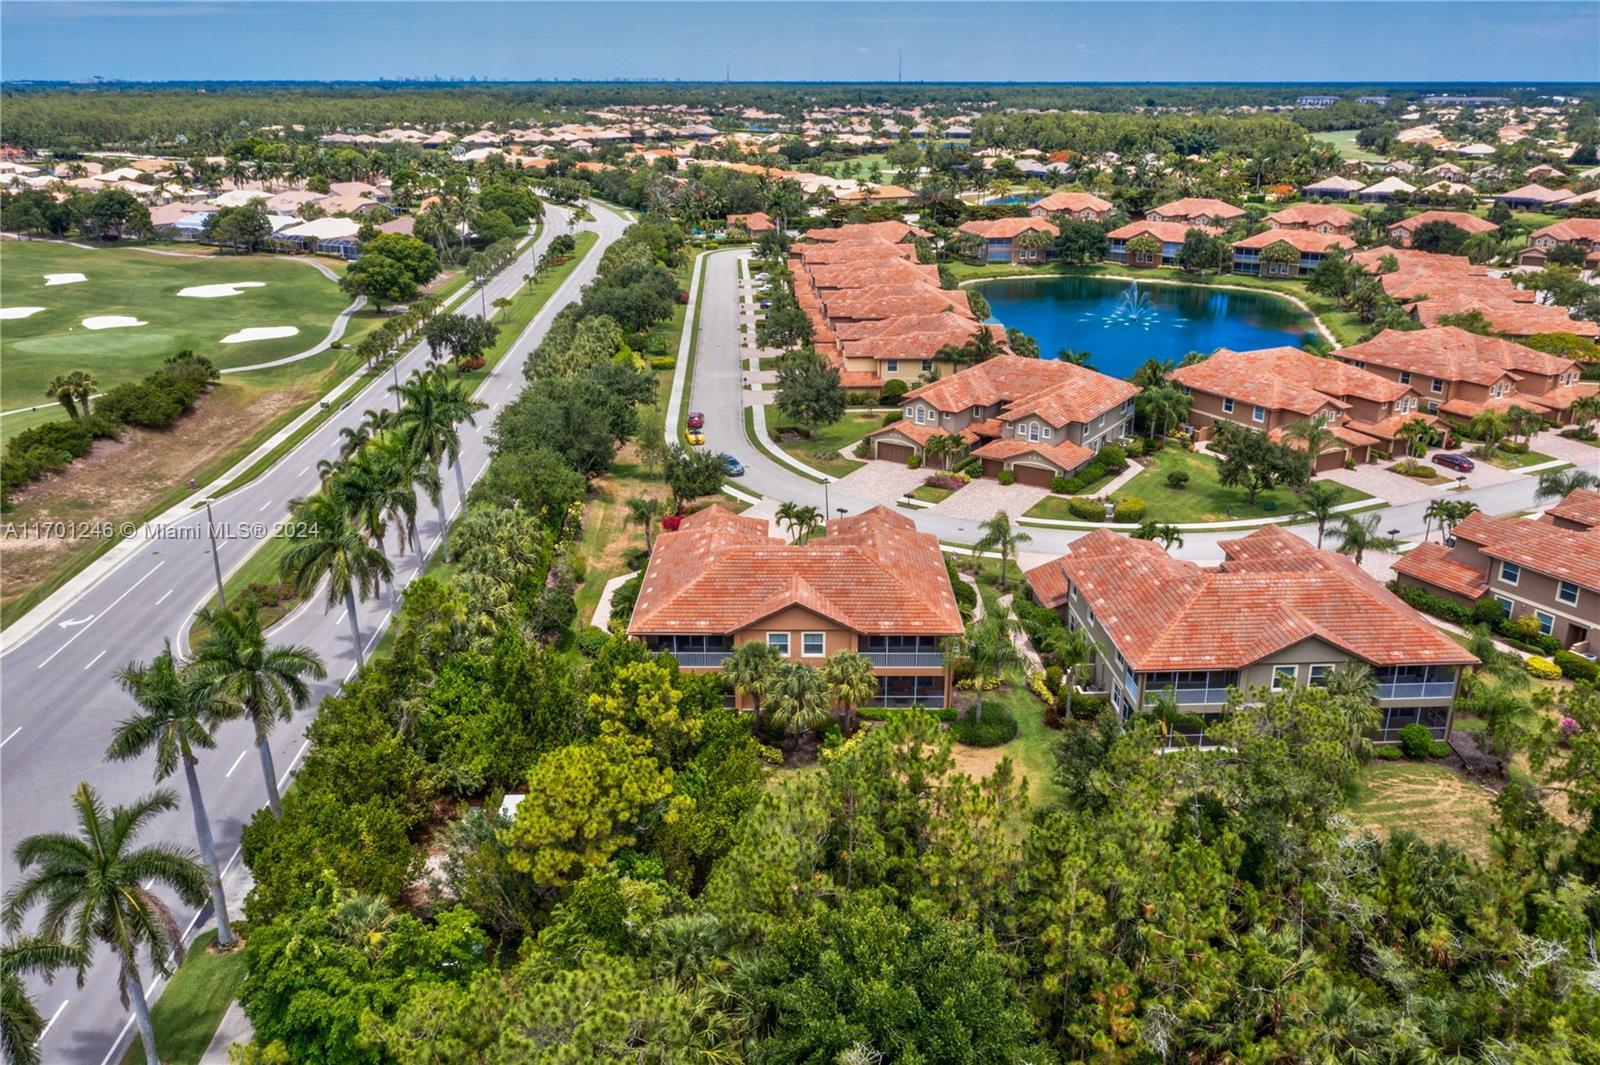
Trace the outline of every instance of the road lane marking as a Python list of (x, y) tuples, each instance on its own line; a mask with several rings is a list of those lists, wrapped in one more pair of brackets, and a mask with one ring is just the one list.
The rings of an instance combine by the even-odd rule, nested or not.
[(41, 1030), (38, 1038), (33, 1044), (36, 1048), (41, 1044), (49, 1031), (71, 1000), (63, 1000), (52, 1014), (49, 1020)]
[(311, 466), (307, 466), (301, 470), (297, 476), (303, 476), (313, 468)]
[(93, 624), (112, 610), (125, 598), (135, 590), (166, 563), (164, 559), (127, 589), (104, 610), (95, 615), (60, 647), (43, 661), (36, 668), (41, 669), (48, 665), (56, 657), (85, 632), (92, 628)]
[(258, 509), (258, 514), (266, 510), (274, 504), (270, 500), (265, 503)]
[(2, 747), (19, 733), (23, 727), (19, 726), (14, 729), (2, 740), (0, 740), (0, 747)]
[(237, 768), (240, 763), (249, 752), (248, 748), (241, 752), (225, 774), (225, 778), (231, 777), (232, 774)]
[(83, 671), (87, 671), (108, 652), (104, 649), (100, 652), (83, 667)]
[(242, 843), (235, 851), (227, 863), (223, 868), (219, 876), (225, 876), (232, 867), (234, 863), (240, 856), (242, 852)]
[(174, 589), (170, 589), (159, 598), (154, 605), (158, 606), (173, 594)]
[(285, 785), (286, 781), (309, 745), (309, 737), (302, 744), (296, 754), (280, 777), (277, 785), (281, 790)]

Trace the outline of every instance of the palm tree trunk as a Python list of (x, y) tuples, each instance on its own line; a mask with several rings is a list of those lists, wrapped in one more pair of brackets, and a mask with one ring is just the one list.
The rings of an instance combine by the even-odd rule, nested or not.
[(224, 949), (231, 948), (235, 941), (229, 920), (224, 892), (209, 821), (196, 771), (196, 760), (186, 752), (184, 756), (184, 767), (195, 824), (198, 846), (209, 882), (218, 929), (217, 944)]
[(153, 1024), (151, 1018), (136, 960), (132, 958), (122, 957), (130, 1007), (133, 1011), (143, 1047), (147, 1065), (159, 1065), (160, 1059), (157, 1053)]
[[(391, 567), (391, 574), (388, 580), (388, 596), (391, 613), (398, 613), (395, 578)], [(375, 544), (381, 557), (388, 562), (388, 559), (384, 537), (378, 535), (375, 539)], [(397, 537), (399, 538), (402, 552), (404, 545), (404, 531), (397, 531)]]
[(256, 733), (256, 746), (268, 797), (268, 802), (274, 816), (281, 816), (281, 802), (277, 786), (277, 779), (268, 736), (258, 727)]
[(355, 651), (358, 669), (364, 665), (364, 660), (361, 633), (359, 627), (356, 602), (352, 588), (347, 587), (345, 595), (347, 613), (355, 643)]
[(437, 517), (440, 534), (441, 558), (448, 562), (449, 557), (448, 546), (448, 532), (442, 494), (442, 491), (436, 500)]
[(454, 459), (454, 470), (455, 478), (458, 490), (458, 502), (464, 509), (466, 498), (466, 489), (463, 471), (459, 454)]

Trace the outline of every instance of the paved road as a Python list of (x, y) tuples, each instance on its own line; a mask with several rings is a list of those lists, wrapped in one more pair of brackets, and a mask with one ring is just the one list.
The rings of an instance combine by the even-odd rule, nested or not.
[[(174, 538), (151, 542), (0, 660), (0, 780), (5, 788), (0, 833), (5, 855), (0, 871), (8, 882), (16, 871), (10, 849), (24, 835), (70, 827), (70, 793), (80, 780), (90, 780), (108, 802), (125, 802), (153, 787), (149, 761), (108, 765), (101, 759), (112, 728), (131, 706), (113, 682), (113, 672), (129, 661), (151, 659), (215, 590), (204, 510), (177, 524)], [(392, 404), (385, 373), (256, 481), (216, 502), (215, 522), (241, 533), (221, 540), (218, 554), (225, 573), (248, 557), (254, 539), (243, 526), (285, 519), (288, 501), (317, 489), (316, 461), (336, 455), (339, 429), (357, 424), (367, 409)], [(102, 955), (80, 991), (69, 977), (41, 987), (36, 1000), (45, 1016), (57, 1015), (41, 1046), (46, 1062), (101, 1063), (128, 1029), (115, 987), (115, 965)], [(248, 725), (234, 721), (219, 731), (217, 748), (204, 756), (199, 770), (220, 858), (231, 882), (241, 873), (236, 850), (242, 827), (265, 799)], [(491, 408), (477, 416), (478, 428), (465, 427), (462, 463), (470, 485), (488, 462), (488, 435), (496, 409), (521, 391), (523, 363), (556, 314), (593, 276), (602, 251), (627, 225), (618, 214), (595, 207), (597, 244), (520, 337), (476, 395)], [(286, 620), (272, 633), (275, 641), (309, 645), (325, 657), (331, 674), (306, 711), (274, 734), (276, 769), (287, 778), (305, 748), (304, 730), (317, 702), (355, 669), (354, 643), (343, 609), (325, 612), (320, 598)], [(553, 235), (569, 231), (569, 212), (551, 207), (541, 239), (487, 285), (486, 302), (514, 293)], [(155, 822), (148, 837), (193, 846), (192, 814), (183, 808)], [(389, 612), (387, 595), (363, 603), (359, 622), (367, 646), (375, 642)], [(434, 507), (423, 504), (419, 534), (426, 550), (438, 543)], [(401, 379), (426, 361), (427, 346), (418, 344), (398, 364)], [(410, 553), (396, 561), (396, 580), (402, 588), (418, 570), (418, 559)], [(454, 476), (447, 468), (442, 475), (448, 512), (459, 507)], [(483, 302), (474, 293), (459, 304), (462, 313), (477, 313)], [(193, 916), (186, 909), (176, 914), (183, 925)], [(187, 806), (181, 779), (175, 787)]]
[[(775, 499), (831, 508), (827, 516), (835, 517), (840, 507), (856, 514), (884, 501), (864, 498), (823, 486), (755, 449), (745, 436), (742, 403), (738, 307), (739, 260), (748, 257), (748, 252), (725, 251), (707, 256), (691, 394), (683, 409), (705, 413), (707, 448), (736, 455), (747, 468), (745, 477), (729, 482), (738, 488)], [(1524, 477), (1502, 484), (1461, 494), (1489, 513), (1508, 513), (1534, 507), (1535, 478)], [(951, 544), (971, 544), (981, 537), (979, 522), (921, 511), (900, 510), (914, 519), (918, 527)], [(1382, 529), (1398, 529), (1403, 538), (1420, 539), (1424, 533), (1426, 501), (1383, 509)], [(1218, 541), (1243, 536), (1248, 529), (1224, 532), (1188, 532), (1174, 555), (1199, 560), (1222, 558)], [(1058, 556), (1082, 531), (1027, 526), (1031, 540), (1025, 551)], [(1289, 526), (1289, 530), (1314, 541), (1314, 525)], [(1600, 474), (1600, 460), (1589, 469)]]

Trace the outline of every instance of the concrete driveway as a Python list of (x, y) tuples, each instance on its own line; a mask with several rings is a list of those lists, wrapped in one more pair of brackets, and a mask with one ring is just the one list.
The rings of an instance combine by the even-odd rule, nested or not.
[(902, 464), (879, 460), (869, 460), (862, 467), (839, 479), (834, 483), (833, 490), (840, 493), (872, 499), (886, 506), (893, 506), (896, 500), (920, 485), (936, 472), (925, 469), (911, 469)]
[(991, 478), (978, 478), (927, 511), (947, 517), (987, 520), (1003, 509), (1014, 519), (1018, 518), (1050, 493), (1046, 488), (1017, 484), (1006, 486)]
[[(1318, 475), (1322, 478), (1352, 487), (1395, 505), (1431, 500), (1445, 493), (1453, 493), (1456, 489), (1458, 473), (1443, 467), (1432, 466), (1430, 457), (1439, 451), (1431, 451), (1420, 461), (1431, 466), (1438, 473), (1451, 478), (1449, 483), (1435, 485), (1393, 472), (1387, 468), (1392, 462), (1363, 464), (1351, 469), (1336, 469)], [(1475, 489), (1513, 482), (1524, 476), (1521, 472), (1501, 468), (1474, 458), (1475, 469), (1465, 475), (1467, 488)]]

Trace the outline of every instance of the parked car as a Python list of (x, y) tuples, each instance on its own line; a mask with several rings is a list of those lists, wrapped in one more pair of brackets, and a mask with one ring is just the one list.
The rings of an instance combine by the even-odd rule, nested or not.
[(1464, 473), (1474, 471), (1475, 465), (1472, 460), (1463, 455), (1454, 453), (1437, 453), (1430, 460), (1435, 464)]
[(692, 446), (700, 446), (705, 444), (705, 438), (703, 432), (698, 429), (689, 429), (686, 434), (688, 442)]
[(705, 421), (705, 415), (701, 412), (689, 412), (686, 425), (690, 429), (700, 429), (704, 427)]
[(724, 453), (722, 458), (726, 468), (727, 475), (731, 477), (742, 477), (745, 473), (745, 469), (741, 463), (734, 457)]
[(771, 302), (768, 300), (762, 300), (758, 302), (761, 309), (769, 309), (771, 306)]

